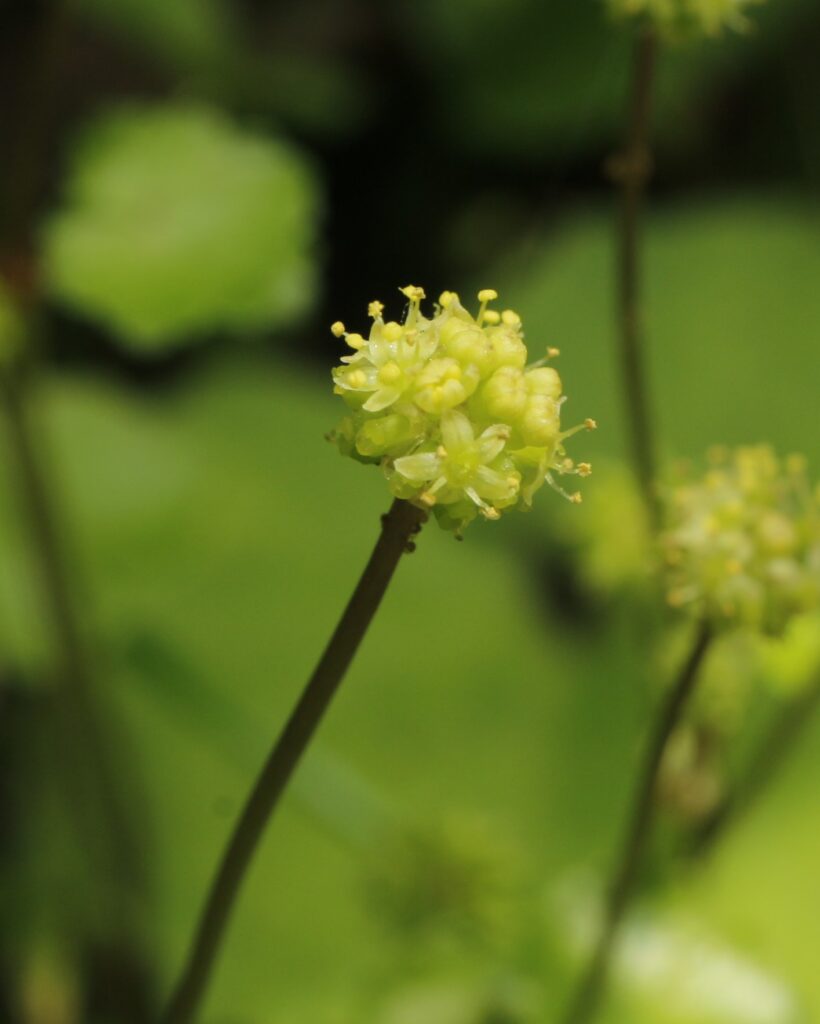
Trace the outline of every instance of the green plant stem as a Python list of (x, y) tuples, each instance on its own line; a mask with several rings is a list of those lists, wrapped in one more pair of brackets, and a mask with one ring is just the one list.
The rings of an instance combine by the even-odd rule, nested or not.
[(403, 552), (412, 549), (412, 538), (424, 521), (425, 513), (408, 503), (397, 499), (383, 518), (381, 533), (365, 569), (323, 654), (260, 772), (229, 840), (206, 900), (185, 967), (163, 1018), (164, 1024), (187, 1024), (194, 1019), (202, 999), (233, 908), (255, 851), (289, 781), (331, 702), (374, 617)]
[(774, 720), (758, 744), (740, 777), (719, 804), (694, 832), (688, 852), (691, 858), (702, 859), (710, 855), (726, 833), (765, 791), (782, 767), (800, 735), (812, 719), (814, 713), (820, 705), (820, 675), (804, 692), (793, 698)]
[(620, 154), (609, 162), (610, 175), (619, 187), (620, 212), (618, 223), (618, 296), (620, 357), (626, 418), (632, 459), (651, 525), (657, 528), (659, 513), (655, 487), (655, 456), (651, 413), (647, 390), (643, 338), (642, 277), (643, 211), (645, 196), (652, 169), (650, 146), (652, 95), (658, 43), (654, 31), (647, 27), (641, 30), (635, 42), (625, 144)]
[(695, 688), (699, 671), (711, 640), (710, 629), (704, 624), (699, 626), (692, 648), (660, 706), (651, 733), (640, 773), (623, 845), (607, 889), (602, 925), (595, 948), (562, 1020), (563, 1024), (585, 1024), (593, 1018), (604, 991), (616, 939), (626, 911), (635, 893), (655, 814), (657, 785), (665, 750)]

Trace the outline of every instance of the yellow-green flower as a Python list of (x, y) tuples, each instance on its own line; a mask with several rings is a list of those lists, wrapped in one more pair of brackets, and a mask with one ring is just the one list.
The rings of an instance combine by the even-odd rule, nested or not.
[(816, 608), (820, 602), (820, 489), (810, 487), (804, 459), (794, 455), (781, 461), (769, 446), (741, 447), (731, 453), (718, 448), (710, 455), (711, 467), (701, 479), (685, 479), (667, 495), (668, 526), (661, 539), (668, 578), (668, 601), (674, 606), (689, 606), (715, 620), (743, 624), (780, 634), (793, 615)]
[(511, 435), (510, 427), (500, 424), (488, 427), (476, 439), (472, 423), (462, 411), (448, 410), (440, 417), (441, 444), (431, 451), (429, 443), (413, 454), (402, 456), (393, 462), (394, 475), (390, 478), (396, 493), (401, 496), (409, 483), (410, 496), (431, 507), (439, 502), (449, 505), (470, 501), (488, 519), (498, 519), (500, 509), (516, 502), (520, 485), (521, 476), (510, 457), (503, 458), (502, 452)]
[[(498, 294), (489, 288), (478, 293), (480, 307), (474, 317), (453, 292), (443, 292), (430, 318), (422, 313), (423, 290), (413, 285), (400, 290), (409, 302), (404, 321), (383, 321), (384, 304), (372, 301), (367, 311), (374, 320), (367, 339), (336, 321), (330, 330), (353, 350), (333, 371), (334, 388), (352, 410), (332, 435), (342, 452), (362, 461), (379, 462), (394, 494), (434, 511), (442, 525), (460, 532), (477, 514), (496, 520), (504, 508), (530, 506), (534, 494), (546, 481), (560, 491), (554, 475), (590, 473), (588, 463), (576, 464), (567, 457), (562, 443), (573, 433), (596, 426), (591, 419), (568, 431), (561, 430), (562, 386), (558, 373), (545, 363), (559, 352), (549, 348), (545, 357), (528, 368), (521, 317), (512, 310), (497, 311), (489, 307)], [(564, 496), (579, 502), (579, 493)]]
[(652, 19), (662, 31), (673, 35), (702, 34), (715, 37), (725, 29), (743, 31), (749, 28), (750, 23), (745, 10), (763, 0), (609, 0), (611, 9), (619, 16), (644, 15)]

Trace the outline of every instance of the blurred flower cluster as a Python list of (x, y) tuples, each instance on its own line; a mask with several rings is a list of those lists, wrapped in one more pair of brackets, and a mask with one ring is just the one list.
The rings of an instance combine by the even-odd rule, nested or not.
[(691, 480), (684, 469), (684, 479), (666, 497), (668, 525), (660, 541), (667, 572), (667, 599), (673, 607), (687, 606), (719, 623), (734, 623), (750, 626), (772, 634), (780, 634), (795, 614), (812, 610), (820, 601), (820, 488), (810, 486), (803, 458), (795, 455), (781, 461), (768, 446), (742, 447), (732, 452), (717, 448), (710, 453), (711, 466), (703, 478)]
[(620, 16), (647, 15), (664, 31), (674, 35), (685, 34), (701, 34), (715, 36), (727, 28), (742, 32), (750, 26), (745, 13), (747, 7), (761, 2), (761, 0), (611, 0), (611, 6), (615, 13)]
[(515, 845), (501, 838), (497, 827), (488, 821), (459, 815), (432, 822), (409, 834), (397, 836), (394, 843), (382, 849), (368, 879), (368, 889), (373, 909), (394, 934), (410, 941), (416, 951), (423, 950), (425, 940), (438, 959), (448, 947), (461, 946), (479, 950), (499, 950), (510, 944), (516, 931), (520, 909), (521, 857)]
[(557, 371), (545, 363), (559, 352), (549, 348), (544, 358), (529, 366), (520, 316), (510, 309), (499, 312), (488, 307), (498, 294), (489, 288), (478, 293), (480, 307), (473, 317), (454, 292), (443, 292), (430, 319), (421, 312), (423, 289), (409, 285), (401, 290), (409, 302), (404, 322), (384, 321), (382, 302), (372, 302), (368, 310), (373, 322), (368, 339), (337, 322), (330, 330), (353, 350), (332, 373), (336, 390), (352, 410), (331, 436), (342, 452), (363, 461), (381, 465), (393, 495), (434, 511), (441, 525), (458, 533), (478, 515), (497, 520), (504, 509), (530, 506), (535, 492), (546, 482), (574, 502), (580, 501), (580, 493), (566, 494), (556, 483), (553, 474), (589, 475), (590, 466), (567, 457), (562, 442), (579, 430), (595, 428), (593, 419), (569, 430), (561, 431), (562, 383)]

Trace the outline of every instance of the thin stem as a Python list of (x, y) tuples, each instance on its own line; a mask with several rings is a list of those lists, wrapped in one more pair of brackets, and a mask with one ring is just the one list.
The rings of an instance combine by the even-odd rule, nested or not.
[(728, 830), (757, 800), (780, 771), (799, 736), (809, 723), (820, 704), (820, 675), (814, 683), (790, 702), (774, 720), (758, 744), (743, 773), (720, 803), (695, 832), (688, 853), (693, 858), (705, 858), (711, 853)]
[(59, 99), (58, 78), (63, 47), (63, 38), (67, 20), (68, 0), (45, 0), (33, 22), (30, 40), (23, 42), (30, 55), (24, 65), (26, 71), (18, 106), (26, 114), (21, 119), (4, 168), (4, 202), (1, 227), (4, 246), (14, 258), (27, 257), (38, 204), (48, 163), (47, 156), (50, 130), (54, 114), (55, 101)]
[(650, 146), (651, 106), (658, 39), (651, 28), (644, 28), (636, 38), (627, 120), (627, 131), (623, 151), (609, 162), (609, 170), (620, 191), (620, 213), (618, 225), (618, 293), (620, 356), (625, 405), (633, 463), (653, 528), (658, 522), (658, 507), (654, 488), (655, 458), (651, 413), (647, 391), (643, 347), (642, 273), (643, 211), (645, 195), (652, 168)]
[(711, 633), (705, 624), (698, 628), (693, 646), (659, 709), (646, 751), (622, 848), (607, 890), (602, 927), (593, 953), (562, 1021), (566, 1024), (585, 1024), (593, 1018), (604, 991), (615, 942), (626, 911), (635, 892), (656, 810), (656, 792), (661, 765), (669, 739), (680, 720), (696, 685), (699, 670), (710, 643)]
[(382, 520), (382, 530), (369, 561), (327, 646), (259, 775), (229, 840), (203, 909), (186, 965), (163, 1018), (164, 1024), (187, 1024), (194, 1019), (205, 991), (236, 900), (258, 844), (296, 767), (328, 708), (378, 608), (403, 552), (412, 549), (412, 537), (420, 528), (426, 514), (407, 502), (397, 499)]
[(84, 750), (82, 761), (92, 788), (97, 790), (109, 832), (112, 864), (117, 864), (132, 885), (141, 871), (121, 802), (111, 775), (109, 757), (95, 705), (89, 660), (75, 610), (69, 573), (58, 525), (61, 519), (56, 510), (56, 497), (37, 444), (31, 415), (27, 372), (18, 365), (0, 370), (0, 406), (5, 418), (10, 447), (16, 464), (18, 490), (29, 537), (32, 561), (39, 576), (42, 601), (48, 629), (54, 646), (55, 673), (63, 694), (62, 711), (76, 750)]
[(152, 999), (148, 965), (140, 949), (136, 916), (145, 879), (141, 846), (130, 820), (130, 809), (114, 766), (114, 742), (95, 698), (93, 673), (77, 615), (60, 528), (62, 519), (37, 438), (31, 408), (29, 369), (13, 361), (0, 369), (0, 414), (4, 417), (34, 569), (39, 579), (44, 618), (53, 648), (55, 686), (53, 700), (57, 723), (54, 748), (68, 799), (72, 802), (75, 826), (90, 872), (97, 874), (97, 902), (107, 924), (105, 954), (110, 964), (117, 963), (119, 985), (109, 986), (111, 1019), (140, 1023), (149, 1019)]

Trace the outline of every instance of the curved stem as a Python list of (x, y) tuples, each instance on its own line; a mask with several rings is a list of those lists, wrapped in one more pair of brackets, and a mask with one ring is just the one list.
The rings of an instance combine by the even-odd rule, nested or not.
[(241, 886), (261, 837), (295, 768), (319, 725), (377, 610), (403, 552), (411, 548), (412, 538), (424, 521), (425, 513), (406, 502), (397, 499), (382, 520), (382, 531), (367, 565), (321, 658), (261, 771), (232, 833), (206, 900), (186, 965), (163, 1018), (164, 1024), (186, 1024), (194, 1019), (203, 996)]
[(593, 1018), (604, 990), (617, 934), (635, 890), (654, 819), (656, 790), (662, 761), (669, 739), (680, 720), (696, 685), (699, 670), (710, 643), (711, 635), (709, 628), (703, 623), (698, 629), (693, 646), (659, 709), (646, 751), (622, 848), (607, 890), (602, 927), (591, 958), (562, 1020), (564, 1024), (584, 1024)]
[(635, 44), (625, 143), (622, 152), (610, 161), (609, 170), (620, 191), (620, 214), (618, 228), (618, 295), (620, 356), (625, 405), (633, 463), (644, 498), (651, 526), (656, 527), (658, 522), (657, 500), (654, 489), (655, 459), (651, 414), (647, 392), (643, 349), (642, 270), (641, 261), (643, 208), (647, 186), (651, 173), (650, 133), (651, 129), (651, 105), (657, 49), (657, 38), (653, 30), (647, 27), (640, 32)]
[(813, 714), (820, 704), (820, 676), (805, 691), (790, 701), (774, 720), (760, 741), (741, 776), (716, 808), (694, 832), (688, 852), (691, 858), (704, 858), (712, 852), (728, 829), (756, 800), (765, 790), (782, 766), (800, 734), (812, 719)]

